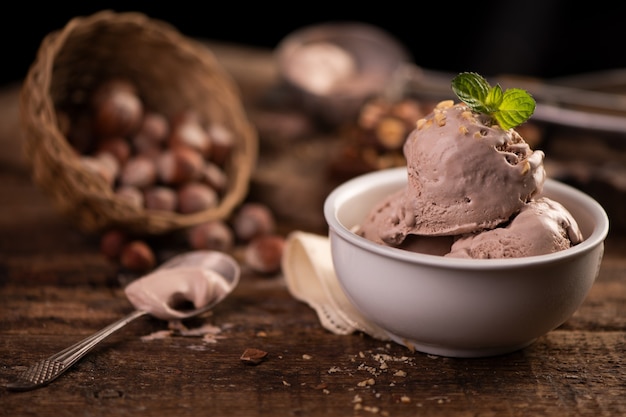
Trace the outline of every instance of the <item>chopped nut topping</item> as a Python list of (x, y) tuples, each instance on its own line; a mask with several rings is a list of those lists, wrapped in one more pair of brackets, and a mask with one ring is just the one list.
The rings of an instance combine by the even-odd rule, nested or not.
[(366, 386), (370, 386), (375, 384), (375, 380), (373, 378), (369, 378), (369, 379), (359, 382), (357, 385), (361, 387)]
[(473, 121), (475, 119), (474, 115), (471, 111), (467, 110), (462, 112), (461, 115), (462, 118), (469, 121)]
[(459, 133), (463, 135), (466, 135), (469, 131), (465, 125), (461, 125), (460, 127), (459, 125)]
[(454, 103), (454, 101), (452, 100), (445, 100), (440, 102), (436, 105), (435, 109), (447, 109), (453, 107)]
[(521, 175), (525, 175), (529, 172), (531, 167), (529, 162), (527, 161), (525, 161), (522, 168)]
[(419, 119), (416, 123), (416, 126), (418, 130), (421, 130), (423, 128), (427, 121), (426, 119), (422, 118), (423, 119)]
[(441, 127), (445, 126), (447, 118), (446, 114), (444, 113), (437, 112), (434, 116), (435, 121), (439, 127)]

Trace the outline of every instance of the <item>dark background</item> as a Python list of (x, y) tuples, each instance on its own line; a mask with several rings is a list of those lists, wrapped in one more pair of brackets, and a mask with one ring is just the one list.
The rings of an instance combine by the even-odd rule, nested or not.
[(88, 15), (103, 9), (143, 12), (151, 17), (167, 21), (190, 37), (240, 43), (272, 49), (289, 33), (303, 26), (329, 21), (359, 21), (376, 25), (402, 42), (411, 54), (414, 62), (425, 68), (450, 72), (475, 71), (485, 75), (514, 74), (545, 78), (553, 78), (586, 72), (626, 67), (626, 19), (621, 6), (602, 1), (584, 2), (575, 6), (571, 1), (545, 0), (541, 1), (426, 2), (408, 2), (344, 3), (296, 2), (272, 4), (267, 2), (244, 3), (236, 2), (189, 2), (181, 1), (159, 2), (86, 2), (71, 7), (58, 2), (48, 2), (44, 5), (36, 5), (31, 2), (12, 3), (1, 15), (0, 24), (3, 48), (0, 67), (1, 81), (7, 83), (21, 80), (34, 60), (41, 41), (49, 32), (62, 28), (72, 17)]

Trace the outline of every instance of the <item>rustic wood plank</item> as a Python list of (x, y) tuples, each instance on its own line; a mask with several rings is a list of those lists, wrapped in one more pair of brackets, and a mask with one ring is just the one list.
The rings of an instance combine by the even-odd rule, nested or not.
[[(290, 296), (282, 276), (261, 277), (246, 271), (236, 291), (208, 315), (182, 323), (193, 330), (209, 325), (204, 336), (185, 336), (174, 332), (164, 337), (156, 337), (177, 324), (144, 317), (115, 334), (49, 387), (19, 394), (0, 388), (0, 407), (3, 415), (73, 416), (77, 415), (230, 416), (418, 415), (423, 416), (555, 416), (570, 415), (612, 417), (626, 413), (626, 236), (614, 229), (606, 244), (606, 252), (599, 276), (585, 302), (571, 319), (524, 350), (492, 358), (454, 359), (411, 352), (404, 347), (358, 334), (338, 336), (324, 330), (312, 309)], [(33, 186), (21, 154), (17, 126), (17, 85), (0, 91), (0, 122), (0, 160), (0, 386), (25, 367), (75, 342), (128, 313), (131, 307), (122, 292), (123, 285), (134, 277), (119, 270), (98, 253), (98, 238), (80, 233), (51, 206), (44, 193)], [(338, 144), (338, 138), (324, 133), (296, 139), (265, 134), (261, 158), (252, 182), (251, 198), (270, 203), (279, 214), (281, 231), (299, 229), (324, 233), (326, 228), (321, 212), (322, 201), (334, 184), (326, 177), (325, 162)], [(248, 51), (221, 44), (216, 51), (247, 93), (246, 102), (252, 109), (276, 77), (268, 51)], [(250, 347), (269, 352), (266, 358), (255, 366), (243, 362), (240, 355)], [(162, 246), (162, 257), (182, 249), (174, 244)], [(253, 112), (259, 123), (267, 114)], [(247, 59), (255, 65), (241, 65)]]

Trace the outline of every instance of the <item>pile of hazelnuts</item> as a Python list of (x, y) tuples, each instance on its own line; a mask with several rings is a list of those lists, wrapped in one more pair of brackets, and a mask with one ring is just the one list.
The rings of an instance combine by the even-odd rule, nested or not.
[(410, 97), (404, 97), (394, 100), (380, 96), (373, 96), (363, 103), (355, 120), (342, 127), (342, 145), (330, 161), (330, 172), (335, 179), (342, 181), (367, 172), (406, 165), (406, 161), (403, 154), (403, 145), (408, 135), (415, 127), (416, 122), (426, 114), (431, 109), (426, 104)]
[[(71, 116), (59, 111), (59, 123), (70, 144), (76, 149), (85, 167), (95, 173), (112, 188), (114, 193), (139, 209), (168, 211), (183, 214), (191, 214), (217, 207), (227, 189), (229, 179), (225, 168), (235, 145), (234, 133), (220, 123), (206, 124), (192, 108), (170, 117), (149, 108), (143, 102), (136, 85), (124, 78), (113, 78), (102, 82), (94, 89), (82, 111)], [(210, 221), (191, 227), (185, 231), (189, 246), (194, 249), (208, 249), (229, 252), (242, 243), (246, 246), (244, 258), (249, 267), (257, 272), (269, 274), (279, 271), (282, 252), (283, 238), (277, 234), (274, 216), (268, 207), (258, 203), (244, 203), (230, 219)], [(157, 262), (154, 251), (146, 241), (123, 230), (116, 229), (102, 232), (100, 248), (104, 255), (130, 271), (145, 272), (155, 267)]]

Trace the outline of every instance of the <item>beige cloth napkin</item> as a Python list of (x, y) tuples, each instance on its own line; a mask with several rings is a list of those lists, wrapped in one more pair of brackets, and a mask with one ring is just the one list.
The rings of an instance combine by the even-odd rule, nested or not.
[(343, 291), (334, 272), (329, 239), (325, 236), (299, 231), (293, 231), (287, 236), (282, 263), (282, 267), (288, 289), (292, 296), (301, 301), (306, 303), (315, 310), (322, 325), (328, 330), (336, 334), (345, 335), (359, 331), (381, 340), (391, 340), (386, 332), (363, 316), (351, 303)]

